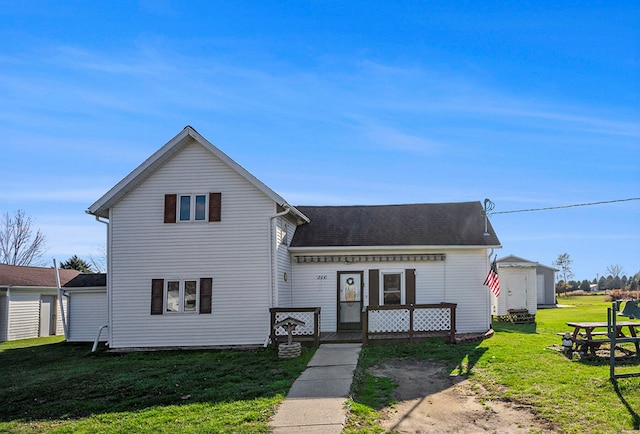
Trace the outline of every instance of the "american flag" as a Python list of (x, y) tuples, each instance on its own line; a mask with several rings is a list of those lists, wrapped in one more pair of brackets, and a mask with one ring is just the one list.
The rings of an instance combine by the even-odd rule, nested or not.
[(497, 297), (500, 295), (500, 286), (499, 277), (497, 272), (497, 268), (495, 258), (488, 273), (483, 285), (488, 286), (493, 294)]

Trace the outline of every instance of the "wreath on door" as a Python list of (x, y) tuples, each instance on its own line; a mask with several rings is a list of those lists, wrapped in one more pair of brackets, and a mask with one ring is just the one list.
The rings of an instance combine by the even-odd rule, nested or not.
[(356, 288), (354, 279), (352, 277), (348, 277), (346, 281), (345, 290), (345, 301), (350, 302), (354, 302), (356, 299)]

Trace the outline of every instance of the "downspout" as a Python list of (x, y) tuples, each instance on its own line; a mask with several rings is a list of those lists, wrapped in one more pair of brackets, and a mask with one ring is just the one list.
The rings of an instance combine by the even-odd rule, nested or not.
[[(269, 250), (268, 248), (269, 256), (269, 266), (270, 294), (269, 307), (272, 308), (275, 304), (275, 293), (277, 285), (275, 281), (277, 277), (276, 269), (277, 267), (277, 258), (275, 252), (276, 247), (275, 238), (275, 230), (273, 224), (276, 218), (286, 215), (290, 212), (290, 207), (285, 204), (283, 206), (284, 210), (274, 215), (269, 218)], [(270, 337), (270, 333), (266, 338), (264, 344), (265, 348), (268, 345)]]
[[(6, 290), (6, 309), (7, 315), (6, 319), (7, 323), (5, 340), (9, 341), (9, 338), (11, 330), (11, 311), (10, 307), (11, 303), (11, 291), (12, 287), (13, 286), (9, 285)], [(1, 335), (0, 338), (2, 337)]]
[(69, 332), (67, 318), (66, 319), (63, 303), (63, 297), (62, 299), (63, 294), (60, 281), (59, 271), (56, 259), (53, 259), (57, 289), (58, 299), (59, 306), (63, 325), (63, 329), (65, 338), (65, 340), (69, 340)]
[[(99, 341), (100, 336), (104, 328), (109, 328), (109, 335), (107, 341), (107, 346), (110, 341), (111, 335), (111, 328), (108, 327), (111, 322), (112, 315), (111, 312), (112, 307), (111, 300), (110, 274), (111, 264), (110, 233), (110, 227), (109, 220), (101, 220), (99, 215), (95, 215), (96, 221), (106, 225), (107, 229), (107, 261), (105, 273), (106, 280), (107, 296), (107, 307), (108, 311), (107, 320), (107, 324), (103, 325), (99, 330), (92, 351), (93, 353), (97, 349), (97, 345)], [(108, 211), (111, 213), (111, 210)]]
[(105, 328), (108, 328), (108, 325), (105, 324), (99, 328), (99, 330), (93, 345), (92, 348), (91, 352), (93, 353), (97, 351), (97, 346), (98, 348), (100, 336), (102, 332)]

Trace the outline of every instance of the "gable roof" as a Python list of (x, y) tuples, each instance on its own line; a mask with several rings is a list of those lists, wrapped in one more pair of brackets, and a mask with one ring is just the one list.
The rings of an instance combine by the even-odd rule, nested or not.
[(500, 247), (500, 243), (489, 221), (489, 236), (484, 236), (484, 211), (480, 202), (463, 202), (457, 203), (418, 204), (367, 206), (302, 206), (296, 207), (310, 218), (311, 222), (297, 228), (291, 243), (290, 248), (355, 247), (428, 246), (467, 246)]
[[(55, 272), (54, 268), (50, 268), (26, 266), (17, 266), (4, 264), (0, 264), (0, 287), (18, 286), (23, 287), (57, 287)], [(60, 275), (60, 284), (63, 285), (81, 273), (77, 270), (59, 269)]]
[(197, 142), (209, 151), (284, 209), (289, 209), (291, 214), (298, 220), (305, 223), (309, 219), (292, 206), (288, 204), (285, 200), (202, 136), (190, 126), (186, 126), (183, 130), (153, 154), (87, 209), (87, 213), (107, 219), (109, 215), (108, 210), (149, 177), (173, 157), (188, 145)]
[(559, 270), (550, 266), (545, 265), (535, 261), (531, 261), (527, 259), (513, 255), (512, 254), (498, 259), (495, 261), (499, 264), (507, 265), (510, 263), (528, 263), (539, 268), (544, 268), (555, 272), (559, 271)]

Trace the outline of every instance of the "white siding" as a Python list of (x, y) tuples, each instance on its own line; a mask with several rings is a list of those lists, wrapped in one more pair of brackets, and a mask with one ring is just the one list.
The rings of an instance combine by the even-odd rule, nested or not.
[(9, 313), (9, 317), (8, 340), (15, 340), (20, 339), (35, 338), (39, 336), (40, 293), (23, 293), (12, 291), (10, 297), (8, 309)]
[[(299, 264), (293, 263), (293, 292), (292, 303), (293, 307), (321, 307), (320, 317), (321, 321), (320, 328), (321, 332), (332, 332), (337, 330), (337, 271), (362, 271), (362, 263), (357, 266), (349, 266), (345, 264), (335, 264), (315, 263)], [(365, 272), (364, 281), (365, 288), (368, 288), (367, 276)]]
[(7, 307), (8, 303), (7, 301), (8, 297), (7, 296), (6, 291), (0, 291), (0, 342), (3, 342), (7, 340), (8, 315), (8, 311)]
[(279, 217), (277, 222), (275, 246), (276, 252), (276, 264), (274, 280), (277, 286), (277, 300), (273, 301), (276, 307), (291, 307), (293, 294), (292, 275), (292, 269), (290, 256), (288, 250), (288, 246), (295, 232), (296, 225), (284, 217)]
[[(269, 308), (271, 303), (269, 262), (270, 218), (276, 211), (274, 202), (195, 141), (180, 152), (148, 179), (139, 185), (111, 209), (110, 220), (111, 278), (111, 348), (165, 346), (261, 344), (269, 334)], [(213, 277), (213, 314), (188, 314), (150, 315), (151, 279), (196, 278)], [(163, 224), (164, 195), (168, 193), (203, 193), (222, 192), (222, 222)]]
[[(56, 335), (64, 335), (64, 323), (63, 323), (59, 304), (57, 295), (56, 297), (55, 310), (55, 319), (56, 323), (55, 332)], [(67, 321), (69, 317), (68, 308), (68, 301), (64, 296), (62, 300), (64, 311)]]
[(416, 304), (431, 304), (443, 302), (457, 303), (456, 318), (456, 328), (458, 333), (486, 332), (490, 326), (490, 305), (488, 288), (482, 285), (487, 273), (486, 249), (473, 249), (430, 252), (423, 253), (446, 253), (446, 261), (404, 262), (378, 262), (350, 264), (322, 263), (302, 263), (293, 265), (293, 307), (321, 307), (321, 331), (328, 332), (335, 331), (337, 326), (337, 271), (363, 271), (364, 288), (363, 293), (364, 305), (369, 305), (368, 294), (369, 289), (368, 274), (369, 269), (388, 270), (416, 269)]
[[(100, 328), (107, 323), (107, 303), (106, 290), (102, 291), (82, 292), (72, 293), (70, 297), (68, 314), (69, 318), (69, 335), (67, 340), (71, 342), (85, 342), (94, 341)], [(107, 333), (103, 332), (101, 335), (101, 341), (107, 340)]]
[(483, 283), (488, 272), (488, 263), (486, 250), (482, 249), (472, 250), (455, 250), (448, 252), (445, 264), (445, 302), (457, 303), (456, 316), (456, 333), (471, 333), (488, 331), (491, 322), (490, 307), (490, 290)]

